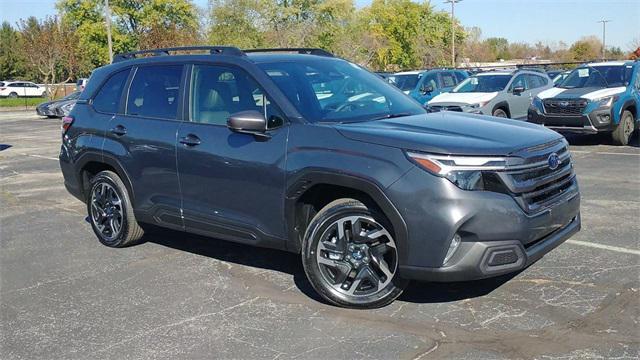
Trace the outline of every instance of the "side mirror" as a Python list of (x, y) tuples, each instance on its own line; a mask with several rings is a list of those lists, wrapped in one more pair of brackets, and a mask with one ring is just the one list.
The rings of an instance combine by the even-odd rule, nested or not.
[(523, 86), (516, 86), (518, 87), (514, 87), (512, 91), (514, 95), (519, 95), (525, 91), (523, 90), (525, 90)]
[(254, 110), (248, 110), (235, 113), (229, 116), (227, 123), (227, 127), (233, 132), (249, 134), (256, 136), (269, 137), (265, 134), (267, 126), (267, 122), (262, 113)]
[(432, 85), (422, 85), (420, 89), (420, 92), (423, 94), (428, 94), (432, 92), (433, 92), (434, 89)]

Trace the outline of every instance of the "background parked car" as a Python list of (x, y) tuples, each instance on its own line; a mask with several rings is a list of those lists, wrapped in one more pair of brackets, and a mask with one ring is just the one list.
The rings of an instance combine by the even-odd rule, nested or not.
[(52, 118), (65, 116), (65, 114), (60, 115), (57, 111), (60, 107), (67, 104), (71, 101), (75, 102), (81, 94), (81, 91), (76, 91), (62, 98), (47, 102), (42, 103), (37, 106), (36, 109), (37, 114), (41, 116), (46, 116)]
[(83, 91), (86, 86), (86, 85), (88, 82), (88, 78), (79, 78), (76, 83), (76, 87), (77, 91)]
[(557, 131), (587, 134), (603, 133), (611, 133), (615, 143), (622, 145), (628, 145), (635, 128), (640, 128), (640, 61), (612, 61), (586, 64), (575, 69), (569, 74), (567, 78), (556, 87), (540, 93), (535, 97), (528, 112), (528, 121), (544, 125)]
[(458, 84), (468, 77), (467, 72), (460, 70), (438, 69), (434, 69), (422, 73), (416, 85), (409, 93), (409, 95), (424, 105), (434, 97), (442, 93), (450, 91)]
[(546, 74), (537, 71), (521, 70), (497, 71), (481, 73), (470, 77), (462, 82), (450, 92), (441, 94), (433, 98), (428, 104), (428, 110), (433, 111), (440, 111), (444, 110), (475, 113), (518, 119), (526, 119), (529, 105), (534, 97), (540, 92), (552, 87), (552, 82)]
[(47, 95), (47, 91), (46, 87), (38, 85), (32, 82), (24, 81), (3, 81), (0, 85), (0, 97), (7, 97), (11, 98), (24, 97), (44, 97)]
[(415, 89), (424, 70), (418, 70), (416, 71), (408, 71), (395, 73), (387, 77), (387, 81), (401, 90), (406, 94), (409, 94), (411, 90)]

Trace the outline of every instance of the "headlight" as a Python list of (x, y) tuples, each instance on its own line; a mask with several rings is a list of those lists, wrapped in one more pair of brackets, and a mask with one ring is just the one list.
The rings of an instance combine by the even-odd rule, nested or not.
[(60, 108), (64, 113), (65, 114), (69, 114), (73, 108), (73, 106), (76, 104), (72, 103), (70, 103), (62, 106)]
[(537, 96), (533, 98), (532, 103), (531, 105), (536, 109), (541, 111), (543, 107), (542, 100), (538, 97)]
[(477, 109), (485, 106), (489, 101), (485, 101), (483, 102), (475, 103), (467, 106), (473, 109)]
[(447, 179), (458, 187), (464, 190), (487, 190), (501, 192), (501, 183), (495, 174), (490, 171), (505, 170), (509, 159), (501, 157), (478, 157), (450, 156), (407, 152), (407, 156), (420, 167), (434, 175), (442, 177)]
[(614, 102), (618, 100), (618, 95), (613, 95), (615, 96), (610, 96), (604, 97), (597, 99), (591, 100), (596, 103), (597, 103), (598, 107), (601, 108), (606, 108), (611, 107)]

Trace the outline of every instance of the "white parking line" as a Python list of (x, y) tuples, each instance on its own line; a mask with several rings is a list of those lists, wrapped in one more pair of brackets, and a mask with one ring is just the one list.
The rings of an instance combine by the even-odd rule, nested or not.
[(640, 255), (640, 250), (637, 250), (620, 247), (606, 245), (595, 243), (569, 239), (566, 242), (571, 244), (590, 247), (607, 250), (617, 252), (638, 255)]
[(50, 160), (58, 161), (58, 158), (42, 156), (43, 155), (32, 154), (20, 153), (20, 155), (22, 155), (30, 157), (45, 159)]

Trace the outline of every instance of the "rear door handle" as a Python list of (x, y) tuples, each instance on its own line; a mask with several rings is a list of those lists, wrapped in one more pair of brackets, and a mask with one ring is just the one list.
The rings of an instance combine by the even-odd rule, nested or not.
[(186, 136), (179, 139), (180, 143), (185, 145), (188, 146), (196, 146), (200, 144), (201, 144), (201, 140), (197, 136), (193, 134), (190, 134)]
[(127, 129), (123, 126), (122, 125), (118, 125), (116, 126), (110, 130), (111, 132), (112, 133), (118, 136), (121, 136), (126, 134), (127, 133)]

